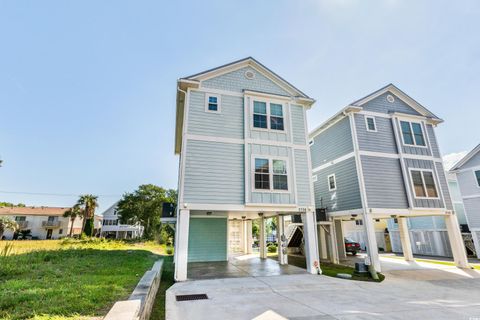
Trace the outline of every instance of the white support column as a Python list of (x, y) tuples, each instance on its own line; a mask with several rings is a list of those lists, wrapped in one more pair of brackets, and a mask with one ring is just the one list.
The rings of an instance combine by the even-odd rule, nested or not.
[(407, 218), (399, 218), (397, 219), (398, 223), (399, 233), (401, 242), (404, 259), (407, 261), (414, 261), (411, 243), (408, 227), (407, 220)]
[(248, 249), (247, 247), (248, 243), (247, 234), (247, 221), (245, 220), (242, 221), (241, 236), (241, 240), (242, 250), (244, 254), (247, 254)]
[(334, 223), (336, 238), (336, 242), (338, 253), (339, 260), (345, 260), (346, 258), (346, 254), (344, 236), (343, 227), (343, 223), (341, 219), (337, 219), (333, 221), (335, 222)]
[(331, 256), (330, 259), (332, 263), (337, 264), (339, 263), (339, 253), (337, 247), (337, 239), (335, 227), (334, 223), (333, 223), (329, 225), (330, 237)]
[(175, 280), (179, 281), (183, 281), (187, 280), (188, 251), (189, 224), (190, 220), (190, 211), (181, 209), (179, 213), (177, 220), (179, 220), (176, 231), (178, 234), (176, 248), (176, 253), (175, 276)]
[(457, 217), (454, 213), (450, 215), (446, 215), (445, 218), (446, 225), (451, 247), (454, 260), (457, 267), (462, 268), (469, 268), (468, 260), (466, 254), (465, 248), (462, 236), (461, 234)]
[(471, 230), (472, 239), (474, 244), (475, 251), (477, 258), (479, 258), (480, 260), (480, 240), (478, 234), (480, 234), (480, 231), (476, 230)]
[(318, 232), (318, 243), (320, 250), (319, 254), (320, 258), (321, 259), (325, 260), (328, 259), (328, 255), (327, 242), (326, 233), (321, 224), (317, 224)]
[(379, 257), (375, 231), (374, 224), (373, 220), (368, 212), (365, 212), (363, 222), (364, 220), (364, 224), (366, 235), (366, 239), (367, 253), (371, 263), (374, 267), (376, 272), (381, 272), (381, 266)]
[(278, 254), (278, 260), (280, 265), (284, 265), (288, 264), (287, 247), (287, 243), (286, 241), (282, 241), (282, 239), (286, 239), (285, 232), (284, 216), (279, 215), (278, 217), (277, 215), (277, 236), (278, 250), (277, 248)]
[(252, 220), (247, 220), (246, 223), (246, 230), (247, 246), (246, 250), (247, 249), (246, 253), (248, 254), (252, 254), (253, 241), (252, 228)]
[(259, 238), (259, 242), (260, 258), (265, 259), (267, 258), (266, 238), (265, 218), (262, 216), (260, 219), (260, 223)]
[(303, 234), (304, 238), (305, 252), (307, 272), (312, 274), (316, 274), (321, 273), (319, 258), (318, 244), (317, 239), (316, 220), (316, 216), (314, 211), (307, 211), (306, 213), (302, 213), (301, 216), (303, 224)]

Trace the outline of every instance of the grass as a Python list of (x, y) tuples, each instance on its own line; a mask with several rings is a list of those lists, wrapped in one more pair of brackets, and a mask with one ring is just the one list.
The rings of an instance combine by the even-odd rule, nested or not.
[(10, 243), (14, 243), (8, 256), (0, 256), (0, 319), (16, 320), (21, 319), (50, 320), (81, 319), (105, 315), (115, 301), (127, 298), (142, 276), (164, 252), (165, 248), (153, 243), (129, 243), (121, 241), (81, 241), (77, 240), (65, 241), (47, 240), (49, 241), (18, 241), (12, 242), (0, 241), (0, 253), (9, 250), (2, 250)]

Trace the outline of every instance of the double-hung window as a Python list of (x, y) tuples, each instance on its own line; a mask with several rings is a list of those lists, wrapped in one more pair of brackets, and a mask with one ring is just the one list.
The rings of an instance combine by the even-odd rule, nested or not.
[(284, 130), (284, 112), (282, 104), (273, 103), (269, 103), (262, 101), (257, 101), (253, 100), (253, 127), (261, 129), (268, 129), (282, 131)]
[(256, 190), (273, 190), (288, 191), (288, 180), (287, 163), (285, 160), (262, 158), (255, 158), (254, 165), (255, 165), (254, 180), (254, 186)]
[(366, 127), (367, 131), (375, 132), (377, 131), (375, 117), (367, 116), (365, 118)]
[(219, 113), (220, 111), (220, 96), (218, 95), (210, 94), (206, 94), (205, 109), (205, 111), (210, 112)]
[(333, 191), (336, 190), (336, 181), (335, 174), (331, 174), (333, 175), (329, 175), (327, 179), (328, 179), (328, 185), (329, 191)]
[(476, 170), (474, 173), (476, 178), (478, 188), (479, 186), (480, 188), (480, 170)]
[(433, 171), (425, 170), (415, 170), (410, 170), (410, 173), (414, 189), (415, 197), (418, 198), (438, 198), (438, 193), (433, 173)]
[(420, 146), (425, 147), (426, 145), (423, 131), (422, 126), (420, 123), (404, 121), (400, 121), (400, 123), (402, 134), (404, 144), (407, 145)]

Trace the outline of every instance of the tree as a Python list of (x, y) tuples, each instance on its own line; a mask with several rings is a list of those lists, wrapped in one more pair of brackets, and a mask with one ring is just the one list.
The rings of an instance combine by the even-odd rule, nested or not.
[(91, 194), (87, 194), (85, 195), (81, 195), (76, 205), (84, 212), (83, 218), (84, 217), (83, 221), (82, 232), (85, 232), (87, 236), (93, 236), (94, 228), (94, 222), (95, 210), (98, 206), (98, 200), (97, 202), (98, 197)]
[(73, 228), (74, 222), (77, 217), (82, 218), (83, 218), (83, 221), (85, 221), (85, 213), (77, 203), (76, 205), (64, 212), (63, 216), (65, 217), (69, 217), (71, 222), (71, 226), (69, 234), (69, 237), (72, 237), (73, 232)]
[(11, 219), (7, 217), (0, 217), (0, 239), (2, 238), (4, 231), (8, 229), (14, 231), (18, 230), (18, 226), (16, 222)]
[(132, 193), (126, 193), (120, 201), (117, 206), (118, 213), (122, 224), (141, 224), (144, 228), (144, 238), (151, 239), (160, 231), (161, 225), (160, 220), (162, 212), (162, 207), (163, 203), (176, 203), (177, 199), (177, 191), (172, 189), (167, 189), (151, 184), (141, 185)]
[(16, 205), (12, 203), (8, 202), (0, 202), (0, 207), (25, 207), (25, 204), (21, 203), (16, 204)]

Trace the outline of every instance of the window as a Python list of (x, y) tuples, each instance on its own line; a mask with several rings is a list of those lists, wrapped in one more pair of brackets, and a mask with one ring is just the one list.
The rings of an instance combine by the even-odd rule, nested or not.
[(255, 159), (255, 189), (270, 189), (269, 176), (269, 163), (268, 159)]
[(272, 159), (259, 158), (255, 158), (254, 188), (258, 190), (269, 190), (288, 191), (288, 179), (287, 164), (286, 160)]
[(480, 170), (476, 170), (474, 173), (477, 181), (477, 186), (480, 187)]
[(367, 131), (375, 132), (377, 131), (376, 126), (376, 122), (374, 117), (365, 117), (366, 127)]
[(15, 219), (16, 222), (21, 222), (26, 221), (26, 217), (24, 216), (16, 216)]
[(276, 190), (288, 190), (288, 181), (287, 176), (286, 161), (282, 160), (272, 160), (273, 168), (273, 189)]
[(59, 235), (63, 234), (63, 229), (59, 229), (59, 233), (58, 231)]
[(426, 145), (423, 132), (422, 125), (419, 123), (410, 122), (404, 121), (400, 121), (401, 128), (403, 140), (404, 144), (408, 145), (421, 146), (425, 147)]
[(283, 105), (275, 103), (269, 103), (261, 101), (253, 101), (253, 128), (266, 129), (284, 131), (284, 122)]
[(333, 174), (328, 176), (328, 183), (329, 191), (333, 191), (336, 190), (336, 182), (335, 175)]
[(284, 130), (284, 126), (283, 109), (282, 105), (278, 104), (271, 103), (270, 106), (270, 128), (274, 130)]
[(358, 226), (362, 226), (363, 224), (363, 220), (361, 219), (357, 220), (355, 220), (355, 224)]
[(253, 123), (255, 128), (262, 128), (267, 129), (267, 107), (265, 102), (254, 101), (254, 108)]
[(410, 172), (414, 189), (415, 197), (420, 198), (438, 198), (438, 193), (436, 187), (435, 180), (433, 175), (433, 171), (421, 170), (411, 170)]
[(217, 113), (220, 112), (220, 96), (216, 95), (208, 94), (206, 94), (205, 111), (209, 112), (213, 112)]

